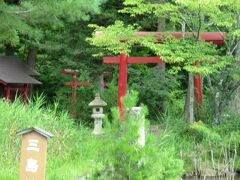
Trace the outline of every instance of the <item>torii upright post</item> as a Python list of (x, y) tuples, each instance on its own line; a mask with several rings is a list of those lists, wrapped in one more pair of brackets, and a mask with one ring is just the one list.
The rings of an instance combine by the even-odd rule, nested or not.
[[(195, 88), (194, 90), (194, 94), (197, 106), (200, 107), (201, 107), (202, 101), (202, 79), (201, 74), (197, 73), (194, 75), (194, 88)], [(200, 63), (201, 62), (197, 61), (195, 62), (195, 66), (198, 66)]]
[(77, 90), (77, 86), (88, 86), (92, 85), (92, 83), (88, 81), (84, 82), (78, 82), (77, 77), (77, 76), (79, 73), (79, 71), (77, 70), (65, 69), (61, 72), (64, 74), (68, 75), (72, 75), (72, 81), (70, 82), (66, 82), (65, 85), (68, 86), (72, 86), (72, 115), (75, 119), (76, 115), (76, 102)]

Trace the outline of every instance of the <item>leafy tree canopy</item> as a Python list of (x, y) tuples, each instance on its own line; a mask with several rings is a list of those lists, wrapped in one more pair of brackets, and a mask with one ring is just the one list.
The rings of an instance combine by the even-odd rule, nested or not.
[(41, 39), (43, 39), (47, 31), (65, 27), (64, 26), (64, 22), (72, 22), (80, 20), (88, 20), (91, 14), (99, 13), (99, 6), (107, 0), (91, 0), (87, 1), (83, 0), (72, 0), (68, 1), (62, 0), (30, 0), (14, 1), (7, 0), (9, 1), (0, 0), (0, 20), (1, 24), (0, 31), (0, 45), (9, 44), (13, 46), (20, 44), (20, 40), (24, 40), (25, 43), (29, 43), (33, 46), (38, 46)]
[[(161, 39), (161, 43), (157, 43), (153, 36), (137, 36), (133, 33), (140, 29), (130, 25), (124, 26), (123, 22), (116, 21), (114, 25), (111, 25), (107, 27), (102, 27), (95, 25), (91, 26), (97, 29), (93, 34), (93, 38), (87, 38), (91, 43), (96, 46), (101, 47), (116, 54), (123, 53), (130, 54), (132, 49), (136, 44), (141, 45), (150, 49), (157, 55), (161, 56), (164, 61), (168, 63), (176, 63), (181, 65), (174, 69), (175, 71), (181, 69), (181, 66), (186, 70), (190, 72), (196, 72), (204, 74), (210, 73), (222, 67), (231, 62), (231, 57), (220, 56), (216, 46), (210, 43), (207, 43), (201, 40), (196, 41), (195, 37), (189, 36), (178, 39), (173, 38), (170, 36), (165, 36)], [(200, 66), (196, 67), (193, 63), (197, 60), (204, 63)]]

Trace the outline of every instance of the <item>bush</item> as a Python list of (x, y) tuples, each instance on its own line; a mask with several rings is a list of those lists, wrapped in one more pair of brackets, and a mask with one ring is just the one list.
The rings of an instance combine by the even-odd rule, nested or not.
[[(138, 128), (140, 127), (141, 121), (137, 117), (126, 112), (124, 121), (120, 122), (118, 118), (119, 116), (118, 111), (115, 107), (113, 110), (112, 108), (113, 116), (113, 122), (105, 127), (106, 131), (105, 133), (106, 143), (99, 156), (103, 157), (102, 162), (104, 168), (99, 171), (95, 172), (95, 178), (102, 179), (134, 179), (138, 180), (143, 179), (179, 179), (183, 172), (183, 161), (179, 159), (176, 152), (173, 144), (169, 144), (169, 133), (157, 138), (158, 137), (148, 134), (146, 141), (146, 145), (142, 148), (137, 142), (138, 136)], [(125, 110), (130, 109), (134, 106), (137, 100), (137, 93), (132, 93), (131, 95), (127, 95), (124, 100), (124, 104)], [(147, 112), (145, 107), (142, 105), (142, 114), (139, 116), (145, 116)]]

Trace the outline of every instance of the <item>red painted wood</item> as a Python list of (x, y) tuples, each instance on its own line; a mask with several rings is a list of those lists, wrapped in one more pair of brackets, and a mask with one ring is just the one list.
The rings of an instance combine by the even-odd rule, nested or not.
[(161, 64), (164, 63), (159, 56), (155, 56), (151, 57), (128, 57), (127, 62), (128, 63), (157, 63)]
[(10, 100), (10, 97), (11, 91), (9, 86), (7, 86), (6, 89), (6, 99), (9, 100)]
[[(208, 42), (212, 42), (218, 44), (223, 44), (226, 38), (226, 33), (224, 32), (201, 32), (200, 35), (200, 37), (204, 40)], [(181, 32), (135, 32), (134, 35), (139, 36), (149, 35), (153, 35), (156, 39), (160, 39), (163, 35), (171, 35), (175, 37), (175, 38), (179, 38), (183, 37), (183, 33)], [(103, 33), (101, 31), (97, 31), (96, 34), (96, 36), (101, 36)], [(184, 35), (192, 35), (193, 33), (191, 32), (185, 32)], [(193, 32), (195, 33), (193, 34), (197, 34), (197, 32)]]
[(122, 117), (124, 116), (123, 107), (121, 100), (126, 94), (127, 88), (127, 55), (125, 54), (120, 54), (119, 59), (120, 59), (119, 68), (119, 72), (118, 89), (118, 105), (120, 114), (120, 118), (121, 120), (125, 119)]
[[(75, 82), (77, 86), (91, 86), (92, 84), (92, 82), (88, 81), (84, 82)], [(69, 86), (73, 86), (73, 82), (65, 82), (65, 85)]]
[(5, 89), (6, 93), (6, 99), (11, 100), (11, 92), (14, 91), (12, 92), (17, 92), (21, 93), (21, 94), (23, 98), (24, 103), (28, 103), (29, 101), (29, 95), (30, 89), (27, 84), (23, 84), (25, 85), (22, 87), (16, 86), (12, 85), (14, 86), (7, 85)]
[(76, 117), (76, 96), (77, 84), (77, 80), (76, 75), (74, 75), (72, 81), (72, 116), (75, 117)]
[(10, 88), (9, 86), (10, 90), (16, 92), (17, 91), (23, 93), (25, 89), (24, 87), (18, 87), (10, 86)]
[[(196, 102), (197, 105), (200, 106), (201, 106), (202, 102), (202, 79), (201, 74), (197, 73), (194, 75), (194, 94)], [(199, 61), (196, 61), (195, 64), (196, 66), (200, 64)]]
[(72, 75), (72, 81), (70, 82), (65, 82), (66, 87), (67, 86), (71, 86), (72, 88), (72, 116), (75, 117), (76, 117), (76, 111), (77, 95), (77, 86), (91, 86), (92, 84), (93, 83), (89, 81), (83, 82), (78, 82), (77, 77), (76, 77), (79, 73), (79, 71), (77, 70), (68, 69), (64, 69), (63, 71), (62, 69), (62, 73), (68, 75)]
[[(159, 64), (164, 63), (159, 56), (147, 57), (136, 57), (132, 56), (127, 58), (127, 63), (161, 63)], [(109, 63), (113, 63), (118, 64), (120, 62), (119, 57), (103, 57), (103, 62), (108, 64)]]
[(125, 54), (121, 54), (120, 56), (116, 57), (103, 57), (103, 62), (106, 63), (113, 63), (118, 64), (119, 62), (119, 71), (118, 90), (118, 106), (120, 113), (120, 117), (122, 120), (124, 115), (123, 113), (123, 109), (121, 99), (122, 96), (123, 98), (126, 94), (127, 88), (127, 64), (130, 63), (164, 63), (159, 56), (147, 57), (129, 57)]
[[(199, 34), (201, 38), (207, 42), (212, 42), (216, 44), (223, 44), (226, 38), (226, 33), (224, 32), (200, 32)], [(156, 37), (156, 39), (158, 39), (162, 37), (164, 35), (171, 35), (176, 38), (182, 38), (184, 34), (185, 35), (193, 35), (193, 33), (191, 32), (184, 32), (186, 33), (178, 32), (136, 32), (135, 35), (139, 36), (148, 35), (152, 35)], [(197, 32), (194, 32), (194, 34), (197, 34)]]
[(27, 85), (28, 84), (24, 84), (23, 90), (24, 88), (23, 93), (23, 97), (24, 103), (28, 103), (29, 101), (29, 89)]
[(78, 75), (79, 73), (79, 71), (77, 70), (67, 69), (63, 69), (62, 72), (63, 74), (72, 75)]
[(103, 57), (103, 62), (106, 64), (110, 63), (114, 63), (118, 64), (120, 61), (119, 56), (115, 57)]

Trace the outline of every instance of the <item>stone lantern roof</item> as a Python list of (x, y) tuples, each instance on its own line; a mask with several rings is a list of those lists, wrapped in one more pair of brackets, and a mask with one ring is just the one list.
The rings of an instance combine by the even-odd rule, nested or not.
[(96, 94), (95, 97), (95, 99), (89, 103), (89, 106), (94, 107), (102, 107), (107, 105), (107, 103), (101, 99), (99, 94)]

